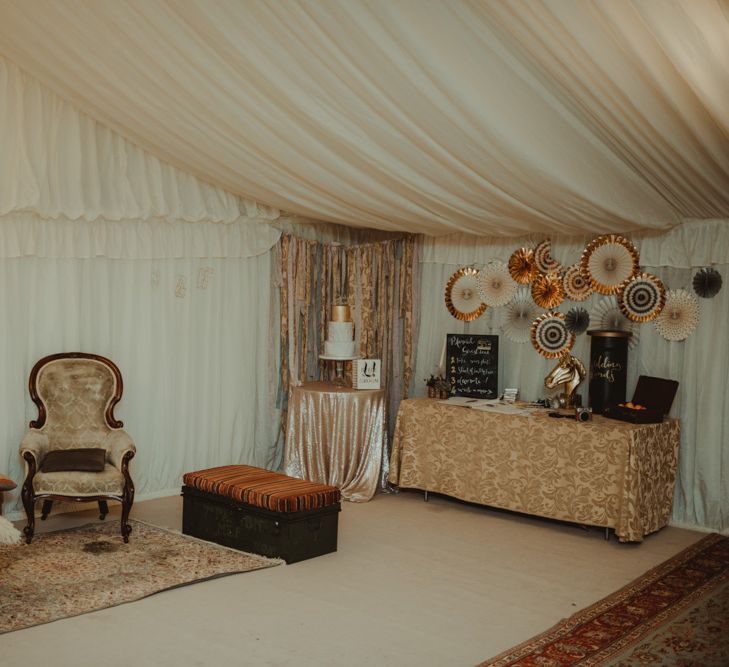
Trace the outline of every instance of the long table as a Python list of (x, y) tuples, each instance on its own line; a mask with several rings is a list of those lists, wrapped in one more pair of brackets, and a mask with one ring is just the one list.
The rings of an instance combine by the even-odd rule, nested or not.
[(667, 420), (660, 424), (631, 424), (596, 416), (589, 422), (550, 418), (543, 410), (528, 416), (497, 414), (449, 405), (426, 397), (401, 401), (397, 419), (390, 464), (389, 481), (401, 487), (440, 493), (466, 501), (585, 525), (612, 528), (620, 541), (638, 541), (667, 524), (671, 513), (680, 438), (679, 420)]

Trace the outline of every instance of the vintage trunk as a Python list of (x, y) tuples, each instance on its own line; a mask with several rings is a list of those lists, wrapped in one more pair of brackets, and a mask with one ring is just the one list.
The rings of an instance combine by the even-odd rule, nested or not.
[(189, 486), (183, 486), (183, 533), (230, 547), (271, 557), (278, 557), (292, 563), (336, 551), (337, 547), (338, 514), (340, 510), (340, 502), (321, 508), (287, 512), (273, 511), (238, 501), (228, 497), (203, 491)]

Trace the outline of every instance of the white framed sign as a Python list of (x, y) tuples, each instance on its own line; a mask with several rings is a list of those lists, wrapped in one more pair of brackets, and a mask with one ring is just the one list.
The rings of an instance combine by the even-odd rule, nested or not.
[(381, 359), (358, 359), (353, 362), (352, 385), (354, 389), (380, 389), (381, 363)]

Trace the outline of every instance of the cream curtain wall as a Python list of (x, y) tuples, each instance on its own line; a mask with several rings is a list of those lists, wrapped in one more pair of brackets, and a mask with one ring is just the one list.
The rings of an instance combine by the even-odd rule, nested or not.
[[(163, 163), (77, 111), (6, 61), (0, 60), (0, 369), (0, 405), (4, 406), (0, 434), (0, 470), (20, 483), (23, 475), (18, 443), (37, 411), (28, 394), (28, 377), (33, 364), (44, 355), (64, 351), (86, 351), (108, 356), (120, 366), (126, 388), (118, 412), (139, 448), (131, 469), (139, 497), (178, 492), (183, 471), (237, 462), (277, 469), (283, 454), (278, 432), (279, 415), (269, 390), (277, 353), (271, 349), (271, 248), (281, 234), (269, 223), (279, 212), (238, 198)], [(19, 489), (5, 496), (8, 511), (20, 508)]]
[[(179, 490), (184, 471), (237, 462), (277, 469), (282, 452), (277, 444), (279, 416), (267, 389), (271, 371), (268, 350), (270, 342), (270, 252), (251, 259), (178, 259), (140, 260), (21, 258), (0, 260), (0, 309), (3, 314), (0, 353), (0, 403), (4, 407), (0, 428), (0, 468), (15, 480), (22, 481), (22, 464), (18, 454), (20, 440), (37, 411), (28, 394), (27, 383), (32, 365), (42, 356), (61, 351), (87, 351), (110, 357), (122, 370), (125, 394), (116, 413), (138, 446), (131, 471), (139, 496)], [(7, 509), (21, 509), (19, 490), (6, 499)]]
[[(629, 351), (628, 397), (632, 395), (638, 376), (643, 374), (680, 380), (680, 388), (671, 413), (682, 420), (679, 472), (673, 510), (673, 522), (716, 530), (729, 530), (729, 350), (725, 341), (726, 326), (729, 321), (729, 249), (725, 235), (716, 235), (724, 222), (690, 224), (661, 236), (634, 238), (641, 252), (641, 266), (660, 277), (668, 287), (690, 289), (695, 268), (712, 264), (723, 274), (724, 286), (714, 299), (700, 299), (700, 322), (695, 332), (685, 342), (668, 342), (658, 334), (651, 323), (640, 325), (638, 345)], [(426, 395), (424, 379), (437, 370), (446, 333), (486, 333), (500, 335), (500, 392), (505, 387), (518, 387), (522, 398), (530, 400), (547, 395), (542, 382), (556, 362), (539, 356), (530, 343), (512, 343), (502, 332), (504, 308), (489, 308), (482, 317), (471, 323), (463, 323), (453, 318), (445, 308), (443, 294), (448, 277), (459, 267), (471, 264), (478, 267), (493, 259), (504, 261), (522, 243), (533, 246), (533, 239), (521, 238), (510, 242), (462, 236), (424, 239), (421, 269), (421, 322), (414, 376), (414, 396)], [(566, 265), (577, 261), (586, 240), (554, 238), (553, 255)], [(573, 353), (585, 363), (589, 362), (589, 339), (585, 334), (578, 336)], [(557, 309), (565, 312), (572, 306), (583, 306), (590, 312), (601, 296), (597, 295), (582, 303), (565, 302)], [(667, 258), (678, 266), (666, 266), (660, 258)], [(587, 397), (586, 382), (578, 391)]]
[(230, 192), (309, 217), (358, 226), (438, 234), (459, 231), (508, 236), (533, 232), (574, 234), (641, 229), (665, 230), (687, 219), (729, 218), (729, 88), (726, 73), (729, 15), (725, 3), (717, 0), (520, 1), (496, 2), (443, 1), (257, 2), (182, 0), (176, 2), (59, 0), (51, 3), (0, 1), (0, 52), (82, 110), (152, 154)]

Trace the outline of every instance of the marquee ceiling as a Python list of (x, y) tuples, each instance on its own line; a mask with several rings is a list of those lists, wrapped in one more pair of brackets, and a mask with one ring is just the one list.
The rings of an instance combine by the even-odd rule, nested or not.
[(116, 0), (32, 2), (0, 0), (0, 53), (78, 108), (163, 160), (229, 192), (307, 217), (357, 226), (438, 234), (456, 231), (503, 235), (667, 229), (686, 219), (729, 218), (729, 3), (713, 0), (490, 2), (396, 0), (360, 1)]

